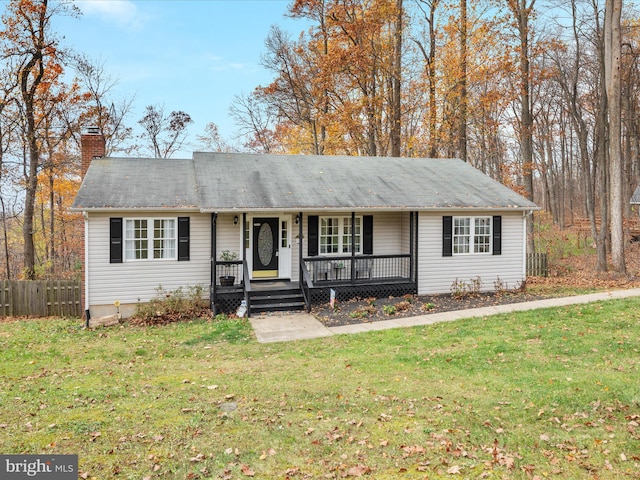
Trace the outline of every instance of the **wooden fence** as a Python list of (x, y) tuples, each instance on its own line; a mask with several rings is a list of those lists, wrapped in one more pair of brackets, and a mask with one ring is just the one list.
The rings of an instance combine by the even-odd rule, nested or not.
[(526, 257), (526, 276), (537, 276), (548, 277), (548, 258), (547, 253), (534, 253), (532, 254), (528, 253)]
[(81, 299), (81, 282), (77, 280), (52, 280), (30, 281), (6, 281), (0, 281), (0, 316), (20, 316), (43, 317), (49, 316), (72, 317), (78, 317), (82, 316)]

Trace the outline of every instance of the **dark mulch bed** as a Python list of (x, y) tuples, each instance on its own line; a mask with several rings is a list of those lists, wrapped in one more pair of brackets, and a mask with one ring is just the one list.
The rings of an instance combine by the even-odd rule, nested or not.
[(346, 302), (337, 302), (333, 310), (328, 304), (315, 307), (311, 312), (320, 322), (329, 327), (357, 324), (421, 315), (489, 306), (524, 302), (549, 298), (548, 296), (531, 294), (517, 291), (518, 292), (486, 293), (455, 297), (449, 294), (427, 296), (407, 295), (400, 297), (357, 299)]

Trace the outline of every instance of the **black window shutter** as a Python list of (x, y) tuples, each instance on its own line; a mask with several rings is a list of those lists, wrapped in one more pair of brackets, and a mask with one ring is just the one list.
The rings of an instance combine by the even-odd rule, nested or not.
[(190, 261), (190, 217), (178, 217), (178, 261)]
[(442, 250), (442, 255), (446, 257), (448, 256), (452, 256), (452, 220), (452, 216), (443, 216), (443, 234), (442, 239), (443, 243)]
[(110, 263), (123, 263), (123, 218), (110, 218)]
[(493, 252), (492, 250), (493, 255), (501, 255), (501, 231), (502, 227), (501, 216), (493, 216), (493, 229), (492, 227), (493, 235)]
[(373, 215), (364, 215), (363, 218), (363, 254), (368, 255), (373, 254)]
[(309, 215), (308, 218), (308, 243), (307, 247), (308, 251), (308, 256), (317, 256), (319, 247), (319, 217), (316, 215)]

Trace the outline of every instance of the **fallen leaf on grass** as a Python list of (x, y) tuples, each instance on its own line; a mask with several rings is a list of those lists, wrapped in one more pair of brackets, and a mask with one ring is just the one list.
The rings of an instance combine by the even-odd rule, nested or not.
[(241, 472), (242, 470), (243, 475), (252, 477), (255, 476), (255, 471), (251, 469), (248, 465), (244, 465), (244, 463), (241, 467)]
[(260, 457), (258, 457), (262, 460), (266, 459), (268, 455), (269, 456), (272, 456), (276, 454), (276, 453), (275, 449), (271, 448), (266, 451), (263, 451)]
[(455, 466), (451, 466), (447, 471), (448, 474), (459, 474), (461, 470), (461, 467), (456, 465)]
[(371, 468), (367, 466), (362, 465), (358, 465), (358, 466), (351, 467), (347, 472), (347, 476), (358, 477), (360, 477), (366, 474), (371, 473)]
[(413, 445), (415, 446), (401, 446), (401, 449), (405, 452), (410, 455), (420, 453), (425, 453), (425, 450), (426, 451), (424, 447), (417, 445)]

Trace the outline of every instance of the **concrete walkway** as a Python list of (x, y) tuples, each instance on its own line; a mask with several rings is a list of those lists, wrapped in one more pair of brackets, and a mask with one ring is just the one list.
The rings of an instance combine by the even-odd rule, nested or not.
[(526, 302), (437, 313), (350, 325), (334, 327), (326, 327), (311, 315), (306, 313), (297, 313), (277, 314), (252, 317), (250, 321), (259, 342), (264, 343), (304, 340), (340, 334), (359, 333), (394, 328), (418, 326), (475, 317), (482, 317), (496, 314), (578, 304), (584, 304), (599, 301), (617, 299), (640, 296), (640, 288), (624, 290), (619, 290), (576, 296), (555, 298)]

